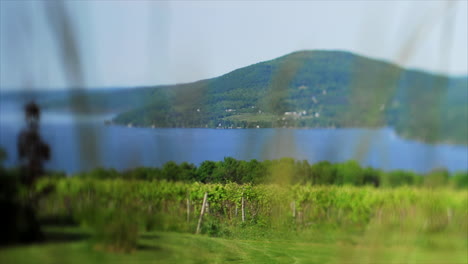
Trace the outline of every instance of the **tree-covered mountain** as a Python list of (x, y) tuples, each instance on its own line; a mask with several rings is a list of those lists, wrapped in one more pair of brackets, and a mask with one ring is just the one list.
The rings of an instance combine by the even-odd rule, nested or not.
[[(135, 126), (172, 127), (250, 128), (261, 127), (371, 127), (392, 126), (403, 136), (430, 142), (468, 143), (468, 77), (450, 77), (414, 70), (406, 70), (394, 64), (357, 55), (349, 52), (337, 51), (298, 51), (273, 60), (259, 63), (235, 70), (219, 77), (185, 84), (170, 85), (111, 91), (101, 90), (72, 96), (72, 101), (81, 100), (86, 108), (97, 109), (112, 109), (120, 112), (113, 121), (118, 124), (131, 124)], [(56, 107), (60, 105), (60, 100), (45, 105)]]

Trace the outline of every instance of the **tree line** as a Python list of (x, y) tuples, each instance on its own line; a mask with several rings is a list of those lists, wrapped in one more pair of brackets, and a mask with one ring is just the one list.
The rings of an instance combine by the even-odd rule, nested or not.
[(403, 170), (385, 171), (369, 167), (361, 167), (357, 161), (349, 161), (341, 163), (331, 163), (325, 160), (311, 165), (307, 160), (300, 161), (289, 158), (284, 158), (277, 160), (271, 160), (259, 161), (254, 159), (249, 161), (239, 160), (227, 156), (223, 161), (204, 161), (199, 166), (185, 162), (178, 164), (172, 161), (166, 163), (160, 167), (140, 167), (120, 172), (114, 169), (96, 168), (90, 171), (77, 174), (76, 176), (98, 179), (111, 179), (160, 180), (188, 182), (215, 183), (261, 184), (266, 183), (328, 185), (343, 185), (385, 187), (412, 186), (421, 187), (438, 187), (449, 186), (457, 188), (468, 188), (468, 171), (451, 173), (445, 169), (435, 169), (427, 173), (423, 174)]

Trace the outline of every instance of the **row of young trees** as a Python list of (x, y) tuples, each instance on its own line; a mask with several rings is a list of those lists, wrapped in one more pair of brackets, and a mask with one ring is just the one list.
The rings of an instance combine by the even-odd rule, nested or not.
[(288, 158), (260, 161), (254, 159), (249, 161), (239, 160), (229, 157), (221, 161), (204, 161), (198, 167), (193, 164), (185, 162), (178, 164), (174, 162), (168, 162), (159, 168), (141, 167), (121, 172), (111, 169), (98, 168), (78, 175), (82, 177), (88, 177), (98, 179), (112, 179), (116, 178), (146, 180), (160, 180), (207, 183), (227, 183), (231, 182), (241, 184), (251, 183), (256, 184), (264, 183), (299, 184), (309, 183), (315, 185), (349, 185), (360, 186), (369, 185), (377, 187), (419, 186), (432, 187), (450, 186), (460, 188), (468, 188), (468, 172), (457, 172), (452, 174), (445, 169), (436, 169), (424, 175), (409, 171), (397, 170), (388, 172), (368, 167), (363, 169), (356, 161), (332, 164), (326, 161), (310, 164), (306, 160), (300, 161)]

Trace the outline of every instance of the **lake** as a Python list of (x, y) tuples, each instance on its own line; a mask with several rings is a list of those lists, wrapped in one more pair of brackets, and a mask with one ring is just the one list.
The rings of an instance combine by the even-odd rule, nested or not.
[[(437, 167), (445, 167), (451, 171), (468, 170), (468, 147), (463, 145), (437, 144), (433, 145), (400, 138), (391, 128), (371, 129), (354, 128), (350, 129), (228, 129), (176, 128), (157, 129), (145, 128), (130, 128), (122, 126), (105, 126), (104, 121), (112, 115), (86, 116), (76, 116), (66, 113), (44, 112), (41, 121), (42, 138), (51, 145), (52, 157), (46, 168), (72, 173), (98, 167), (114, 168), (120, 170), (141, 166), (160, 166), (168, 161), (181, 162), (185, 161), (196, 164), (206, 160), (220, 161), (225, 157), (247, 160), (254, 159), (262, 160), (289, 157), (299, 160), (307, 160), (311, 163), (326, 160), (333, 162), (341, 162), (352, 159), (357, 160), (364, 166), (370, 166), (386, 170), (404, 169), (419, 172), (426, 172)], [(4, 106), (0, 108), (0, 146), (6, 150), (9, 156), (6, 165), (11, 166), (17, 164), (16, 140), (19, 132), (25, 125), (21, 111)]]

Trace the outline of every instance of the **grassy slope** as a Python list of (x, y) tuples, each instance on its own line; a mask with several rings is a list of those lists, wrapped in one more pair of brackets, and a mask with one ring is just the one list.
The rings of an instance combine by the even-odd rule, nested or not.
[[(141, 234), (139, 247), (134, 253), (114, 253), (97, 250), (87, 240), (82, 240), (67, 242), (53, 242), (36, 245), (15, 247), (0, 249), (0, 263), (145, 263), (448, 263), (468, 263), (466, 245), (462, 235), (458, 237), (450, 237), (434, 234), (430, 236), (410, 236), (404, 237), (389, 233), (367, 231), (363, 234), (357, 235), (346, 234), (337, 240), (326, 242), (320, 242), (313, 238), (318, 234), (310, 234), (296, 240), (237, 240), (207, 237), (208, 236), (163, 232)], [(65, 234), (75, 234), (84, 232), (74, 228), (60, 231)], [(48, 228), (49, 234), (58, 230)]]

